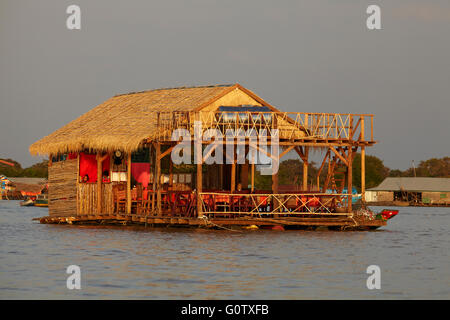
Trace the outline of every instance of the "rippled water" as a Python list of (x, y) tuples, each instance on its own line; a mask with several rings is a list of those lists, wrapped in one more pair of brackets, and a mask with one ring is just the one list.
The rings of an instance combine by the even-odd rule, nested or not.
[[(17, 201), (0, 201), (0, 299), (39, 299), (223, 299), (450, 299), (450, 237), (449, 232), (450, 208), (399, 208), (400, 214), (378, 231), (366, 232), (298, 231), (249, 231), (241, 232), (159, 228), (97, 227), (54, 225), (43, 225), (30, 219), (48, 214), (46, 208), (20, 207)], [(74, 264), (81, 267), (81, 290), (67, 290), (66, 285), (66, 267)], [(366, 267), (373, 264), (381, 267), (381, 290), (368, 290)]]

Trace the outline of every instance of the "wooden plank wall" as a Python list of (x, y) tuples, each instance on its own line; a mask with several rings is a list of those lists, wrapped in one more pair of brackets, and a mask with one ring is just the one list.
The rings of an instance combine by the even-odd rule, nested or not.
[[(79, 211), (79, 215), (93, 215), (97, 213), (97, 184), (89, 183), (80, 183), (78, 187)], [(114, 210), (113, 195), (113, 186), (112, 182), (107, 184), (102, 184), (102, 214), (112, 214)]]
[(49, 167), (49, 179), (48, 177), (49, 185), (49, 215), (62, 216), (71, 216), (76, 215), (77, 211), (76, 193), (77, 175), (77, 159), (55, 162)]

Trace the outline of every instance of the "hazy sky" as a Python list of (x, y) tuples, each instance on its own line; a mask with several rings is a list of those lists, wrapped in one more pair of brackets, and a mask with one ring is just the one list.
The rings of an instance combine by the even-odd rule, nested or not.
[[(405, 169), (415, 162), (433, 157), (449, 156), (450, 151), (450, 0), (396, 1), (313, 0), (303, 1), (231, 0), (213, 1), (209, 0), (93, 1), (46, 1), (0, 0), (0, 157), (17, 159), (25, 167), (41, 160), (28, 153), (29, 145), (79, 116), (115, 94), (165, 87), (239, 82), (281, 110), (303, 112), (375, 113), (375, 139), (380, 142), (367, 152), (383, 159), (386, 166)], [(367, 30), (366, 25), (366, 9), (371, 3), (381, 6), (381, 30)], [(71, 3), (81, 7), (81, 30), (67, 30), (66, 25), (66, 9)]]

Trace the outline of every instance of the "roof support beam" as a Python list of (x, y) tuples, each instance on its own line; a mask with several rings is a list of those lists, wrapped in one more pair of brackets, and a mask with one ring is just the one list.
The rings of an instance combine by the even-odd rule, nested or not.
[(334, 152), (339, 159), (348, 167), (348, 163), (347, 159), (344, 158), (334, 147), (330, 146), (329, 149)]

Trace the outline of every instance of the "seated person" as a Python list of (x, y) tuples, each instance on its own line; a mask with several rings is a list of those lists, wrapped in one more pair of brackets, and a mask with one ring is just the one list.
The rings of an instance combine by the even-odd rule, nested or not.
[(110, 181), (109, 176), (109, 172), (110, 171), (107, 170), (103, 171), (102, 178), (102, 182), (105, 183), (109, 183)]

